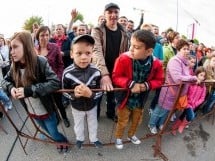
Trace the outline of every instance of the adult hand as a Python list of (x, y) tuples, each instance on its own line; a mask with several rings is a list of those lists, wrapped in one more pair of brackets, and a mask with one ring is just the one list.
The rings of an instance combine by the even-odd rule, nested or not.
[(71, 13), (71, 17), (73, 21), (76, 17), (77, 17), (78, 13), (76, 9), (72, 9)]
[(101, 82), (101, 86), (103, 90), (108, 91), (113, 91), (113, 87), (112, 82), (109, 75), (106, 75), (102, 77)]

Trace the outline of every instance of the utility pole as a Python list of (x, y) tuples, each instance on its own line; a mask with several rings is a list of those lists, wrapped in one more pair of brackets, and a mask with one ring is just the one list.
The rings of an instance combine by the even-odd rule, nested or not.
[(178, 8), (178, 0), (177, 0), (177, 4), (176, 15), (177, 16), (176, 19), (176, 31), (178, 31), (178, 15), (179, 17)]

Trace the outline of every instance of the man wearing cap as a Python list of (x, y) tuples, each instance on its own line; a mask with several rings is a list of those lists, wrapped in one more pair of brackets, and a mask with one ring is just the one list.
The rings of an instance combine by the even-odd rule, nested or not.
[(114, 3), (110, 3), (106, 5), (104, 10), (105, 22), (100, 25), (100, 26), (93, 28), (91, 33), (95, 40), (95, 45), (93, 51), (94, 55), (93, 57), (93, 61), (102, 73), (101, 85), (103, 90), (107, 91), (107, 110), (106, 114), (108, 118), (113, 119), (115, 118), (115, 104), (116, 106), (115, 100), (111, 78), (111, 76), (113, 69), (115, 60), (119, 55), (119, 54), (124, 52), (128, 50), (128, 44), (129, 40), (126, 32), (124, 28), (116, 21), (118, 21), (120, 9), (118, 5)]

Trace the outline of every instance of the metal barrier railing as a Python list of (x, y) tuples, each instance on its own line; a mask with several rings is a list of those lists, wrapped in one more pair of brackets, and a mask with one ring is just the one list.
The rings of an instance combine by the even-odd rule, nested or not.
[[(21, 144), (23, 150), (24, 150), (25, 154), (27, 154), (25, 148), (27, 144), (29, 139), (33, 140), (34, 141), (38, 141), (46, 143), (48, 143), (56, 145), (63, 145), (72, 146), (75, 144), (69, 143), (62, 143), (56, 142), (48, 135), (42, 130), (38, 126), (33, 119), (28, 116), (27, 110), (26, 109), (27, 116), (23, 119), (15, 107), (16, 112), (18, 115), (23, 124), (22, 124), (21, 128), (18, 128), (18, 127), (7, 112), (5, 111), (4, 107), (0, 102), (0, 108), (15, 130), (17, 135), (17, 136), (12, 146), (9, 154), (7, 160), (8, 160), (12, 152), (14, 146), (17, 140), (18, 139)], [(171, 84), (161, 86), (164, 87), (177, 86), (178, 88), (175, 100), (173, 106), (170, 111), (162, 129), (156, 134), (147, 134), (139, 139), (143, 140), (155, 137), (155, 144), (152, 146), (154, 151), (154, 157), (158, 156), (164, 160), (166, 161), (169, 159), (162, 152), (161, 148), (162, 138), (163, 135), (170, 133), (170, 131), (167, 131), (167, 127), (173, 114), (177, 109), (175, 108), (178, 101), (180, 95), (185, 84), (191, 82), (183, 82), (179, 84)], [(197, 119), (201, 119), (209, 115), (213, 114), (213, 122), (214, 124), (215, 112), (215, 107), (213, 110), (205, 115), (201, 116), (203, 117)], [(37, 138), (38, 131), (39, 132), (44, 135), (49, 139), (47, 140), (42, 140), (39, 138)], [(30, 130), (26, 124), (27, 120), (30, 120), (35, 130), (32, 134), (32, 126)], [(75, 90), (69, 89), (62, 89), (57, 91), (58, 92), (72, 92)], [(109, 142), (102, 144), (105, 146), (113, 145), (115, 143), (110, 141), (112, 140), (112, 137), (111, 138)], [(120, 88), (115, 88), (114, 91), (126, 90), (128, 89)], [(211, 84), (215, 83), (214, 81), (206, 81), (205, 83)], [(0, 127), (7, 135), (7, 133), (3, 126), (0, 125)], [(115, 123), (113, 123), (112, 131), (112, 135), (113, 133), (115, 127)], [(26, 128), (28, 132), (28, 134), (22, 131), (25, 127)], [(102, 89), (91, 89), (94, 91), (102, 91)], [(21, 141), (21, 137), (22, 137), (26, 138), (25, 142)], [(84, 146), (94, 146), (91, 144), (84, 144)], [(65, 135), (65, 133), (64, 128), (62, 126), (62, 129)], [(124, 141), (124, 143), (128, 143), (131, 141)], [(58, 111), (57, 109), (56, 107), (56, 111)], [(59, 111), (58, 114), (60, 116)], [(15, 104), (12, 105), (16, 106)]]

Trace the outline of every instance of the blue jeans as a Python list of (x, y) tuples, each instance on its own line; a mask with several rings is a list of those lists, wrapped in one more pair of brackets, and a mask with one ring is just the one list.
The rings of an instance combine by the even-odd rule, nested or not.
[(169, 110), (163, 108), (158, 105), (156, 105), (156, 106), (152, 113), (149, 121), (149, 125), (151, 128), (154, 127), (159, 127), (164, 124), (165, 121), (168, 115), (169, 111)]
[(154, 110), (158, 102), (159, 96), (161, 89), (162, 88), (158, 88), (157, 90), (156, 88), (155, 94), (151, 102), (150, 107), (153, 111)]
[(9, 108), (12, 106), (12, 102), (11, 101), (5, 92), (1, 89), (0, 90), (0, 100), (5, 107), (6, 108), (8, 109)]
[(195, 113), (193, 109), (191, 108), (186, 108), (183, 112), (181, 116), (180, 115), (180, 120), (183, 120), (186, 116), (186, 119), (188, 122), (193, 120), (195, 117)]
[(37, 119), (35, 119), (38, 124), (50, 135), (53, 139), (54, 140), (58, 142), (68, 142), (66, 137), (58, 131), (57, 127), (57, 123), (56, 114), (54, 111), (52, 114), (50, 114), (48, 118), (43, 120)]

